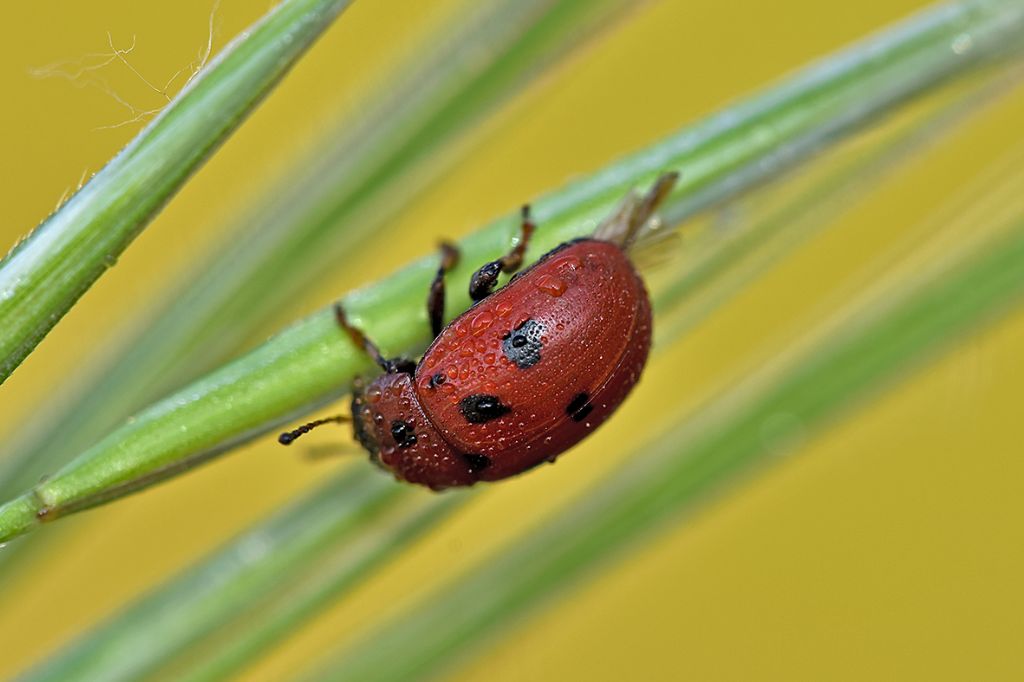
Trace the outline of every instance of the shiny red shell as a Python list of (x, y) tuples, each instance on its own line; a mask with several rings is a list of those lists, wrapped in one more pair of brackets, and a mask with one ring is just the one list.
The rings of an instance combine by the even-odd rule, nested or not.
[(439, 489), (501, 479), (551, 460), (587, 436), (612, 414), (637, 382), (649, 352), (652, 325), (650, 304), (644, 285), (622, 248), (610, 242), (588, 239), (565, 243), (450, 323), (427, 350), (412, 376), (400, 373), (383, 375), (352, 399), (356, 435), (377, 462), (401, 479)]

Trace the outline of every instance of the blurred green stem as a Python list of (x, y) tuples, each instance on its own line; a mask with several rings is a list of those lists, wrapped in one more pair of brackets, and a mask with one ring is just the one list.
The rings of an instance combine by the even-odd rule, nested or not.
[[(663, 170), (681, 169), (684, 178), (664, 208), (669, 223), (724, 198), (736, 195), (855, 130), (923, 90), (1021, 43), (1024, 9), (1023, 0), (976, 0), (940, 6), (813, 66), (788, 81), (535, 203), (535, 215), (541, 227), (534, 239), (531, 258), (568, 239), (586, 234), (632, 187), (645, 184)], [(185, 470), (259, 434), (283, 424), (343, 394), (357, 374), (371, 369), (368, 361), (338, 331), (329, 308), (300, 321), (255, 350), (145, 410), (32, 491), (0, 508), (0, 541), (31, 530), (37, 523), (105, 502)], [(422, 296), (437, 264), (433, 256), (416, 262), (388, 278), (344, 297), (352, 321), (367, 331), (389, 355), (421, 348), (429, 341)], [(451, 279), (449, 313), (464, 309), (469, 303), (464, 284), (475, 265), (506, 249), (517, 229), (515, 215), (501, 219), (461, 242), (463, 260)]]
[(0, 380), (1, 384), (100, 275), (109, 267), (202, 162), (214, 151), (348, 4), (351, 0), (283, 0), (280, 5), (204, 67), (148, 126), (81, 189), (9, 253), (0, 264)]
[[(870, 142), (867, 149), (856, 151), (853, 158), (836, 163), (824, 157), (819, 164), (805, 166), (798, 172), (814, 176), (812, 186), (779, 209), (766, 214), (749, 205), (746, 196), (739, 204), (726, 206), (727, 220), (739, 224), (732, 226), (715, 225), (700, 243), (691, 247), (696, 256), (688, 259), (685, 272), (673, 278), (655, 299), (656, 329), (655, 345), (668, 342), (695, 327), (710, 313), (802, 242), (830, 225), (833, 216), (862, 197), (867, 196), (906, 161), (914, 158), (934, 142), (947, 136), (954, 127), (1011, 92), (1021, 81), (1021, 68), (1013, 68), (970, 85), (965, 91), (955, 91), (924, 116), (913, 116), (896, 130)], [(759, 217), (751, 222), (745, 215), (752, 211)], [(821, 163), (833, 165), (822, 171)]]
[[(190, 651), (187, 671), (168, 672), (173, 679), (221, 679), (266, 639), (339, 589), (359, 579), (457, 506), (461, 498), (453, 497), (427, 510), (424, 503), (436, 501), (427, 493), (398, 486), (366, 467), (357, 465), (300, 502), (280, 512), (253, 531), (240, 536), (160, 590), (142, 600), (82, 641), (23, 676), (26, 680), (134, 680), (175, 669), (175, 654)], [(201, 672), (192, 664), (197, 656), (206, 662)], [(262, 616), (268, 610), (285, 616), (267, 620)], [(296, 566), (308, 567), (304, 573), (296, 574)], [(245, 635), (234, 636), (233, 628), (240, 628)], [(216, 634), (227, 629), (228, 636)]]

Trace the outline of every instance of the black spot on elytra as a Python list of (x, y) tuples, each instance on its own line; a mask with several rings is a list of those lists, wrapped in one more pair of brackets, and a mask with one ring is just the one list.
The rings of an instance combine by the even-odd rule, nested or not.
[(391, 434), (394, 439), (397, 446), (403, 449), (408, 448), (416, 444), (417, 438), (414, 432), (412, 425), (401, 420), (394, 420), (391, 424)]
[(429, 380), (429, 388), (435, 388), (443, 384), (446, 382), (446, 378), (445, 374), (438, 372), (431, 376)]
[(500, 399), (496, 396), (484, 394), (472, 394), (462, 399), (459, 403), (459, 409), (468, 422), (475, 424), (484, 423), (502, 416), (510, 411), (509, 407), (501, 403)]
[(463, 457), (469, 469), (470, 473), (477, 473), (486, 469), (491, 465), (491, 459), (485, 455), (479, 454), (463, 454)]
[(540, 352), (543, 344), (541, 339), (546, 330), (544, 325), (532, 319), (528, 319), (520, 324), (512, 331), (506, 333), (502, 338), (502, 348), (504, 355), (520, 369), (526, 369), (533, 366), (541, 359)]
[(582, 421), (590, 414), (593, 409), (593, 405), (589, 401), (588, 393), (582, 392), (575, 396), (566, 408), (566, 412), (572, 420), (578, 422)]

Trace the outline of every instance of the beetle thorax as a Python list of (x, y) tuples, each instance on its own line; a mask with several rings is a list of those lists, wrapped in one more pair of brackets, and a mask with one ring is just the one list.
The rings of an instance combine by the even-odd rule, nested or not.
[(471, 460), (451, 447), (434, 426), (424, 412), (414, 389), (410, 375), (398, 372), (381, 375), (365, 388), (354, 393), (352, 407), (355, 438), (366, 448), (374, 462), (405, 480), (426, 485), (435, 489), (471, 484), (476, 481)]

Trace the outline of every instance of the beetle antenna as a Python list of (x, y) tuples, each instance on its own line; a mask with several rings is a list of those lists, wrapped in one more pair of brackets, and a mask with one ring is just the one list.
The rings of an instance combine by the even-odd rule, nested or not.
[(299, 437), (315, 428), (328, 423), (346, 423), (352, 420), (344, 415), (336, 415), (334, 416), (318, 419), (307, 423), (293, 430), (282, 433), (278, 439), (279, 443), (283, 445), (289, 445)]
[(640, 231), (648, 222), (660, 204), (664, 201), (675, 185), (679, 177), (679, 172), (672, 171), (661, 174), (647, 193), (642, 196), (632, 192), (625, 198), (613, 215), (600, 224), (593, 234), (594, 238), (616, 243), (624, 250), (628, 250), (635, 241)]

